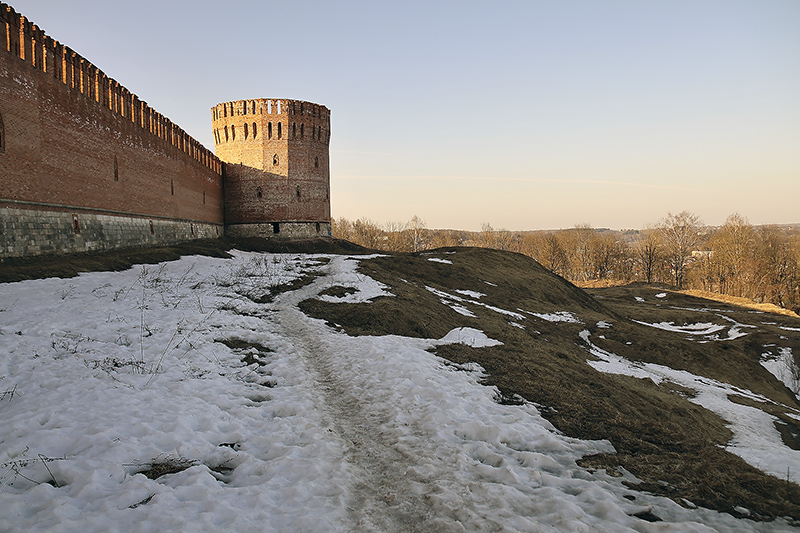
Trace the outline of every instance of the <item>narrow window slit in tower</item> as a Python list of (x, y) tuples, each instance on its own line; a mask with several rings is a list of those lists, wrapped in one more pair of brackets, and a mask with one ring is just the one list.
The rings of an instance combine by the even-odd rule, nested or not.
[(275, 222), (273, 223), (272, 224), (273, 234), (276, 234), (280, 233), (280, 227), (279, 223)]
[(117, 182), (119, 181), (118, 160), (116, 155), (114, 156), (113, 167), (113, 173), (114, 181)]

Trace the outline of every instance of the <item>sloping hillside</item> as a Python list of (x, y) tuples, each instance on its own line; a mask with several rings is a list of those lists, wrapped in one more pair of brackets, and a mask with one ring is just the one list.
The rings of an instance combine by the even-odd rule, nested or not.
[[(800, 349), (800, 320), (754, 312), (644, 286), (582, 291), (521, 255), (478, 249), (444, 249), (416, 255), (335, 255), (356, 252), (339, 243), (306, 243), (301, 251), (263, 251), (263, 244), (238, 242), (254, 251), (225, 250), (232, 243), (146, 253), (142, 261), (164, 261), (125, 270), (0, 284), (0, 530), (80, 529), (367, 531), (790, 531), (800, 520), (799, 412), (792, 366)], [(19, 263), (0, 275), (20, 278), (41, 272), (65, 274), (88, 267), (122, 268), (138, 260), (109, 254), (40, 265)]]
[[(523, 255), (483, 249), (445, 249), (430, 253), (375, 258), (361, 262), (360, 272), (386, 284), (394, 297), (382, 297), (369, 304), (343, 304), (307, 300), (300, 305), (309, 314), (328, 320), (352, 335), (401, 335), (436, 338), (459, 326), (478, 328), (504, 345), (479, 349), (461, 345), (440, 346), (435, 353), (456, 363), (478, 362), (488, 373), (487, 383), (499, 387), (504, 402), (532, 401), (553, 424), (568, 435), (584, 439), (609, 439), (618, 453), (586, 458), (580, 463), (587, 467), (625, 468), (641, 479), (640, 489), (738, 515), (750, 514), (763, 517), (790, 516), (800, 520), (800, 489), (786, 480), (800, 481), (800, 404), (795, 394), (761, 363), (780, 360), (782, 354), (800, 354), (800, 321), (779, 315), (770, 315), (647, 287), (593, 289), (594, 298)], [(757, 415), (770, 434), (750, 434), (730, 424)], [(785, 454), (767, 458), (768, 440), (781, 439)], [(772, 365), (788, 376), (791, 366)], [(681, 373), (659, 372), (659, 365)], [(717, 381), (712, 391), (705, 386), (711, 380)], [(767, 477), (756, 465), (775, 475)]]

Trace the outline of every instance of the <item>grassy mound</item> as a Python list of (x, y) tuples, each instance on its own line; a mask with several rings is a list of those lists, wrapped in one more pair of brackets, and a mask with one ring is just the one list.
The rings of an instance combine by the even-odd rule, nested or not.
[[(559, 429), (570, 436), (586, 439), (609, 439), (619, 453), (585, 458), (581, 465), (590, 468), (604, 468), (613, 474), (620, 465), (644, 481), (637, 488), (670, 497), (682, 505), (698, 505), (735, 514), (745, 507), (754, 519), (790, 516), (800, 521), (800, 486), (765, 474), (723, 449), (733, 436), (724, 419), (687, 399), (695, 392), (677, 385), (598, 372), (586, 363), (592, 358), (578, 334), (588, 329), (594, 344), (630, 360), (657, 363), (749, 389), (775, 402), (761, 405), (781, 421), (787, 445), (800, 431), (797, 421), (785, 413), (800, 407), (796, 397), (759, 364), (762, 348), (779, 340), (800, 354), (800, 339), (787, 337), (781, 327), (799, 327), (798, 319), (763, 313), (644, 286), (592, 289), (590, 294), (551, 273), (526, 256), (493, 250), (460, 248), (361, 260), (360, 271), (389, 286), (393, 297), (381, 297), (368, 304), (329, 303), (313, 299), (300, 303), (304, 312), (336, 324), (352, 335), (400, 335), (439, 339), (455, 327), (474, 327), (503, 342), (503, 346), (476, 348), (460, 345), (439, 346), (436, 354), (457, 363), (477, 362), (489, 372), (488, 383), (501, 389), (500, 401), (512, 402), (519, 396), (540, 406), (542, 413)], [(697, 338), (633, 322), (687, 324), (731, 321), (741, 324), (747, 335), (732, 340), (699, 342)]]

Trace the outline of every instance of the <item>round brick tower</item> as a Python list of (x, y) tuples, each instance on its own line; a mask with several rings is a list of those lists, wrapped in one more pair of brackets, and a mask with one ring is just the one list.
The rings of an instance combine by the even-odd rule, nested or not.
[(329, 165), (330, 111), (325, 106), (303, 101), (280, 99), (256, 99), (221, 103), (211, 109), (216, 155), (224, 162), (225, 234), (234, 236), (295, 237), (330, 236), (330, 188)]

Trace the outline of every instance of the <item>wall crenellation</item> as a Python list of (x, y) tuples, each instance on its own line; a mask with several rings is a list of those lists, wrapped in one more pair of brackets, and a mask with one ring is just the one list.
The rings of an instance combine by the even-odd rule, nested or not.
[(45, 72), (77, 93), (115, 114), (124, 117), (166, 143), (219, 174), (222, 174), (222, 162), (210, 151), (167, 118), (156, 111), (130, 91), (71, 49), (48, 36), (38, 27), (5, 3), (0, 3), (0, 53), (6, 53), (26, 63), (33, 69)]

